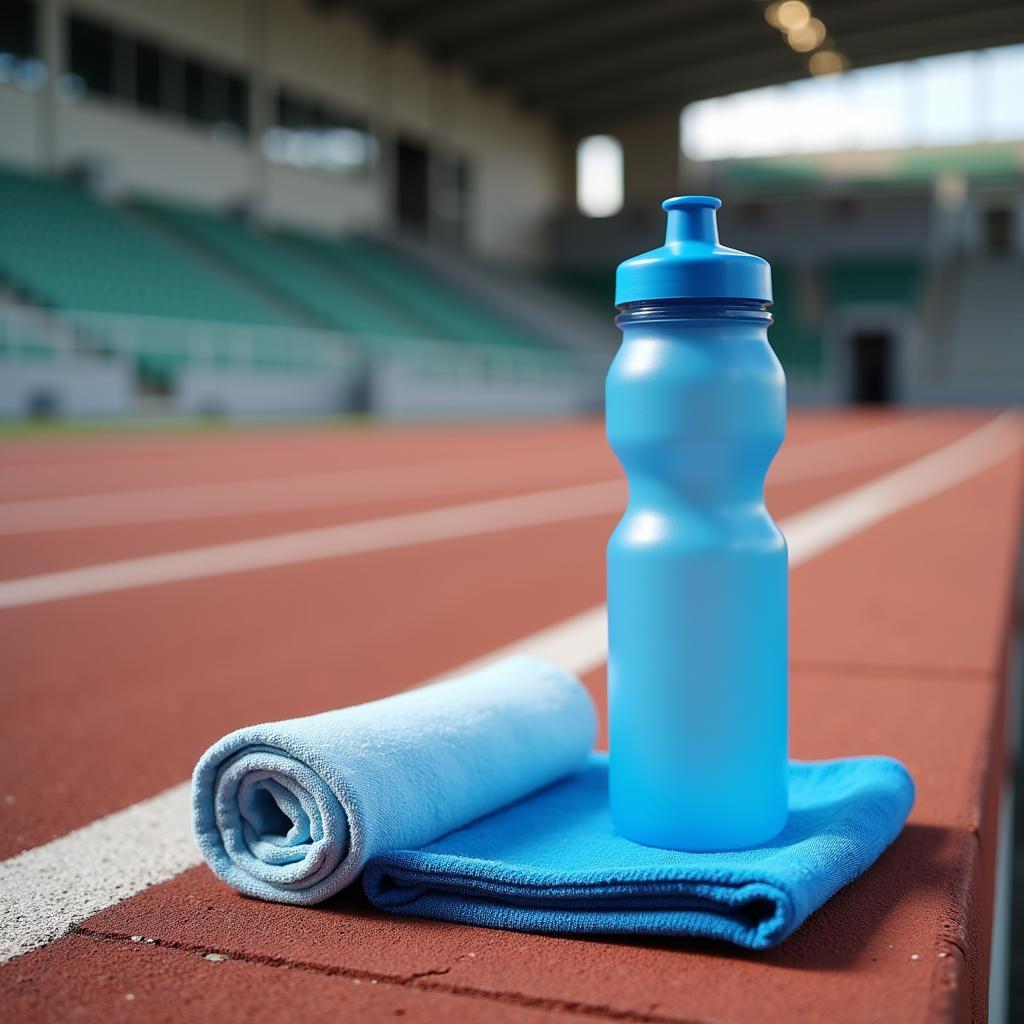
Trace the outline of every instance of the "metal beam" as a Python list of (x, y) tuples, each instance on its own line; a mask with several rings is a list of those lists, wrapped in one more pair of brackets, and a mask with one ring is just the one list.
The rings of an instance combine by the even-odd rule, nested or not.
[(700, 31), (724, 22), (755, 27), (769, 39), (774, 31), (757, 14), (757, 9), (739, 8), (734, 4), (723, 4), (722, 0), (700, 0), (683, 5), (676, 0), (633, 0), (627, 4), (619, 0), (613, 6), (588, 12), (587, 18), (552, 22), (540, 34), (525, 39), (518, 34), (505, 34), (480, 43), (464, 58), (484, 75), (511, 83), (540, 69), (600, 56), (649, 41), (665, 33), (683, 30)]
[[(654, 109), (681, 106), (693, 99), (788, 81), (805, 74), (806, 58), (791, 51), (780, 34), (765, 23), (762, 5), (749, 0), (314, 0), (324, 7), (346, 7), (360, 12), (386, 32), (411, 39), (436, 56), (465, 67), (473, 76), (528, 104), (533, 110), (569, 126), (591, 125)], [(1024, 4), (1019, 0), (813, 0), (814, 10), (824, 21), (837, 46), (857, 67), (1024, 40)]]
[[(792, 54), (781, 44), (776, 55), (760, 50), (726, 58), (709, 55), (707, 62), (682, 68), (667, 68), (626, 82), (620, 81), (598, 88), (582, 88), (538, 101), (537, 107), (563, 121), (587, 119), (602, 114), (611, 118), (648, 108), (653, 103), (675, 103), (679, 108), (691, 100), (793, 79)], [(998, 10), (984, 10), (898, 25), (884, 24), (870, 31), (844, 34), (842, 50), (859, 67), (897, 60), (1024, 41), (1024, 3)]]
[(594, 0), (461, 0), (428, 6), (421, 11), (412, 10), (401, 17), (389, 17), (387, 27), (400, 34), (415, 38), (443, 56), (452, 56), (482, 39), (501, 37), (503, 33), (527, 27), (528, 31), (542, 30), (546, 24), (576, 22), (586, 17), (587, 11), (595, 6)]
[[(791, 51), (779, 35), (764, 22), (731, 21), (714, 17), (707, 26), (666, 26), (663, 31), (608, 49), (595, 47), (589, 56), (552, 62), (529, 73), (495, 76), (483, 75), (484, 79), (515, 93), (538, 106), (566, 92), (600, 87), (611, 79), (634, 79), (676, 69), (689, 60), (718, 52), (725, 58), (737, 52), (756, 53), (762, 45), (766, 55), (777, 49), (788, 53), (795, 77), (806, 72), (806, 56)], [(837, 36), (837, 46), (846, 53), (846, 41), (882, 26), (887, 33), (911, 27), (915, 32), (940, 15), (958, 11), (963, 7), (959, 0), (889, 0), (884, 4), (868, 4), (858, 9), (856, 33), (854, 17), (848, 16)], [(1018, 9), (1018, 2), (1009, 8), (1005, 0), (997, 0), (997, 8), (989, 8), (997, 18), (1005, 9)], [(870, 9), (879, 16), (860, 17)], [(976, 11), (976, 17), (988, 16), (988, 12)]]
[(680, 68), (693, 61), (704, 61), (710, 53), (785, 53), (796, 74), (802, 73), (804, 63), (786, 47), (781, 47), (755, 23), (726, 23), (717, 28), (673, 33), (667, 31), (650, 36), (641, 44), (594, 52), (589, 57), (548, 63), (546, 68), (510, 80), (504, 76), (483, 75), (485, 80), (510, 89), (528, 101), (542, 106), (547, 99), (560, 96), (566, 92), (596, 88), (638, 75), (643, 76), (665, 68)]

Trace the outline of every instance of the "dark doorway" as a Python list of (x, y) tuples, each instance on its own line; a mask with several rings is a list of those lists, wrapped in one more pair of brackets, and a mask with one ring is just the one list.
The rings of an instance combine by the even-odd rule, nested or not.
[(891, 338), (889, 332), (878, 330), (863, 330), (853, 335), (851, 346), (852, 378), (852, 401), (862, 404), (885, 404), (892, 400), (891, 361)]
[(428, 151), (424, 146), (406, 139), (399, 138), (397, 146), (396, 155), (396, 212), (400, 228), (420, 234), (425, 233), (428, 225), (429, 207)]
[(994, 207), (988, 209), (985, 214), (985, 227), (986, 247), (989, 255), (999, 258), (1006, 257), (1011, 253), (1014, 229), (1014, 218), (1012, 209), (1001, 207)]

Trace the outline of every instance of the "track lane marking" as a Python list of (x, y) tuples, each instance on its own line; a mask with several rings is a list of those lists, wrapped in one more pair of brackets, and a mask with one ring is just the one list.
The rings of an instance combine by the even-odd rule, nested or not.
[[(770, 469), (767, 480), (769, 485), (787, 484), (836, 475), (860, 468), (868, 468), (889, 460), (913, 455), (913, 447), (920, 444), (918, 433), (921, 427), (928, 424), (927, 415), (917, 415), (892, 423), (879, 424), (836, 438), (827, 438), (803, 443), (788, 450), (784, 447)], [(798, 458), (787, 459), (787, 451)]]
[[(189, 782), (183, 782), (157, 795), (102, 818), (64, 836), (0, 862), (0, 962), (51, 942), (85, 918), (202, 863), (190, 831)], [(791, 569), (801, 565), (890, 516), (938, 494), (994, 466), (1020, 450), (1024, 437), (1019, 416), (1006, 412), (968, 436), (867, 483), (780, 522), (789, 544)], [(605, 605), (599, 605), (447, 672), (444, 677), (462, 674), (511, 653), (529, 652), (548, 659), (581, 676), (605, 663), (607, 651)]]
[(0, 963), (57, 939), (75, 925), (100, 910), (129, 898), (158, 881), (165, 881), (195, 866), (201, 858), (190, 833), (190, 783), (185, 782), (0, 863)]
[[(878, 478), (783, 519), (779, 525), (787, 540), (791, 570), (886, 518), (956, 485), (1008, 458), (1024, 446), (1024, 425), (1018, 415), (1008, 411), (961, 439)], [(498, 658), (531, 652), (582, 676), (598, 668), (607, 661), (606, 606), (602, 604), (496, 651), (459, 669), (464, 672), (475, 670)]]
[[(0, 610), (125, 590), (304, 563), (606, 514), (619, 510), (625, 503), (625, 483), (619, 479), (492, 499), (233, 542), (184, 549), (0, 581)], [(844, 472), (844, 464), (831, 461), (831, 471)], [(824, 441), (808, 443), (820, 453)]]
[[(164, 882), (203, 862), (191, 832), (191, 781), (186, 781), (42, 845), (0, 861), (0, 963), (54, 941), (83, 920), (154, 885)], [(529, 651), (582, 676), (604, 662), (605, 606), (599, 606), (406, 689), (413, 689), (475, 670), (504, 656)]]
[[(272, 477), (208, 484), (180, 485), (0, 502), (0, 536), (160, 522), (177, 522), (359, 504), (379, 500), (426, 497), (465, 492), (467, 476), (474, 487), (499, 489), (511, 482), (507, 465), (497, 477), (486, 479), (496, 469), (493, 460), (462, 463), (454, 462), (313, 474), (291, 477)], [(920, 416), (891, 423), (877, 424), (837, 436), (784, 447), (770, 476), (771, 484), (796, 482), (875, 464), (893, 456), (892, 441), (899, 442), (907, 424), (918, 426), (925, 418)], [(534, 466), (524, 463), (518, 476), (524, 487), (532, 484)], [(883, 447), (875, 442), (884, 432), (890, 442)]]
[(185, 485), (13, 501), (0, 504), (0, 535), (226, 517), (368, 503), (372, 501), (427, 497), (462, 492), (470, 488), (501, 488), (511, 483), (536, 484), (536, 467), (524, 464), (515, 473), (491, 460), (486, 462), (418, 464), (397, 469), (365, 469), (295, 476), (271, 477), (211, 484)]
[(969, 434), (911, 462), (800, 513), (788, 517), (784, 531), (790, 546), (790, 566), (797, 565), (843, 540), (912, 505), (927, 499), (998, 464), (1018, 452), (1024, 444), (1024, 421), (1016, 411), (1007, 410)]
[(625, 505), (625, 485), (621, 480), (547, 490), (338, 525), (121, 560), (0, 582), (0, 610), (40, 603), (311, 562), (613, 513)]

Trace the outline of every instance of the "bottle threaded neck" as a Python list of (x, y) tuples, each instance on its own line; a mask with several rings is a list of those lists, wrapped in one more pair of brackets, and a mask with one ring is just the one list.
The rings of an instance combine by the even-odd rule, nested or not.
[(667, 299), (634, 301), (619, 305), (615, 322), (618, 327), (634, 324), (668, 320), (721, 321), (751, 321), (770, 324), (773, 318), (767, 303), (751, 299), (717, 299)]

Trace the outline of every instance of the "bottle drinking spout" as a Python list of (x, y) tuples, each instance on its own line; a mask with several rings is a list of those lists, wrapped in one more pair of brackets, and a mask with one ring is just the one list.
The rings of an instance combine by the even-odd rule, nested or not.
[(721, 205), (721, 200), (711, 196), (682, 196), (666, 200), (661, 206), (667, 213), (666, 246), (686, 242), (702, 242), (716, 245), (719, 240), (716, 212)]

